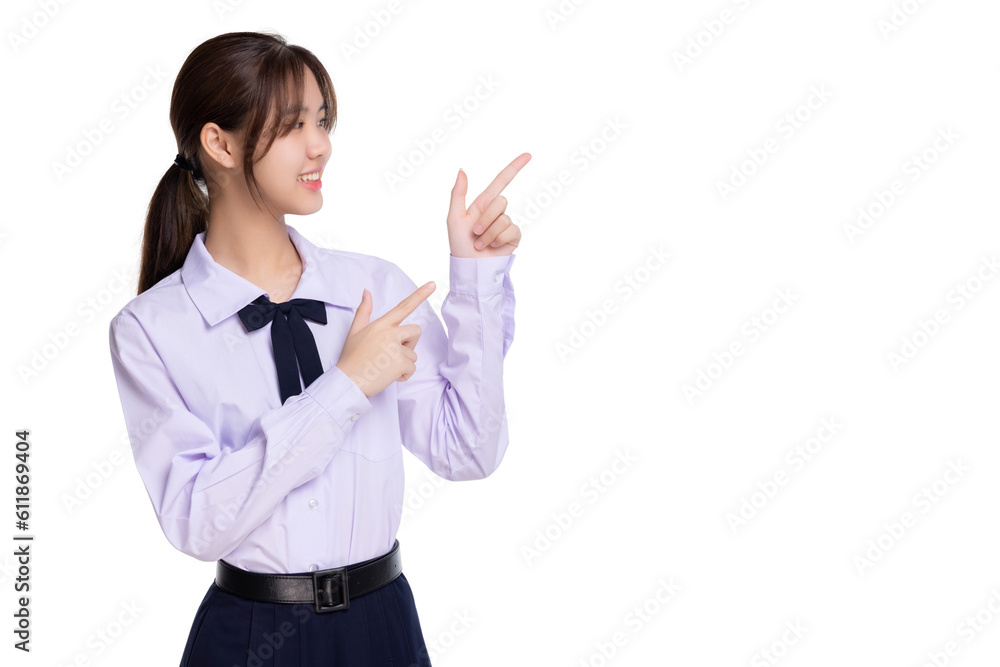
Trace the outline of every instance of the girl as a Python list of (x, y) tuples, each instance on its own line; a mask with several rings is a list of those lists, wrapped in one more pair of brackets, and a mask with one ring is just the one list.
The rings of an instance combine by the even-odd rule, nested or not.
[(188, 55), (172, 91), (170, 118), (180, 152), (154, 191), (145, 223), (138, 293), (109, 323), (113, 366), (135, 461), (163, 533), (173, 546), (198, 560), (217, 561), (216, 575), (196, 612), (181, 659), (182, 666), (277, 665), (430, 665), (412, 592), (402, 569), (397, 539), (403, 492), (402, 446), (446, 480), (485, 478), (499, 465), (508, 444), (501, 367), (513, 337), (514, 296), (508, 274), (521, 233), (504, 212), (507, 200), (498, 194), (531, 157), (522, 153), (466, 210), (467, 177), (459, 170), (447, 216), (451, 289), (441, 308), (449, 334), (425, 299), (436, 289), (432, 281), (418, 288), (395, 263), (363, 254), (317, 247), (284, 221), (285, 214), (307, 215), (322, 208), (322, 172), (330, 156), (330, 133), (337, 120), (336, 97), (327, 71), (311, 52), (274, 34), (236, 32), (209, 39)]

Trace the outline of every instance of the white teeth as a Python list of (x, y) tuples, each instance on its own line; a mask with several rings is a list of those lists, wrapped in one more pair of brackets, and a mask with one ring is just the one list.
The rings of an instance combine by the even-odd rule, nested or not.
[(313, 181), (318, 180), (319, 176), (320, 176), (320, 172), (315, 172), (305, 176), (298, 177), (297, 180), (302, 181)]

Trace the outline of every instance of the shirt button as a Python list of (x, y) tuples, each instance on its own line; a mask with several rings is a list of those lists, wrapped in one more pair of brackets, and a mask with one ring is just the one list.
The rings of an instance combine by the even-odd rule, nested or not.
[(495, 283), (497, 283), (501, 282), (504, 276), (504, 274), (502, 271), (498, 271), (494, 273), (493, 278)]
[(309, 502), (309, 507), (312, 509), (316, 509), (318, 506), (318, 501), (315, 499), (310, 499)]
[(314, 563), (311, 563), (308, 570), (314, 572), (318, 570), (318, 565)]
[(360, 417), (360, 413), (356, 413), (352, 415), (351, 420), (353, 421), (357, 421)]

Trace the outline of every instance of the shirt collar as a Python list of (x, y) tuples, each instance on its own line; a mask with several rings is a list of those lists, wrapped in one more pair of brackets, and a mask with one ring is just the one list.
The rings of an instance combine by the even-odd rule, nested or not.
[[(204, 242), (207, 231), (197, 234), (181, 269), (181, 277), (189, 295), (208, 324), (212, 326), (232, 315), (266, 291), (216, 262), (206, 248)], [(299, 282), (291, 298), (314, 299), (353, 310), (360, 302), (363, 287), (342, 257), (333, 251), (316, 246), (290, 225), (285, 224), (288, 234), (303, 261), (303, 271)]]

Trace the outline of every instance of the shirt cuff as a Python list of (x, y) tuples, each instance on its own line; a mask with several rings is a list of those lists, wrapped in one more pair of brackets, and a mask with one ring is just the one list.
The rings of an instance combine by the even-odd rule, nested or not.
[(455, 294), (461, 294), (475, 296), (487, 296), (502, 293), (505, 282), (509, 282), (509, 271), (515, 257), (513, 253), (508, 256), (482, 257), (456, 257), (450, 254), (450, 291)]
[(308, 395), (324, 409), (345, 434), (349, 431), (354, 422), (372, 409), (373, 405), (354, 381), (343, 372), (338, 366), (334, 365), (311, 383), (303, 392)]

